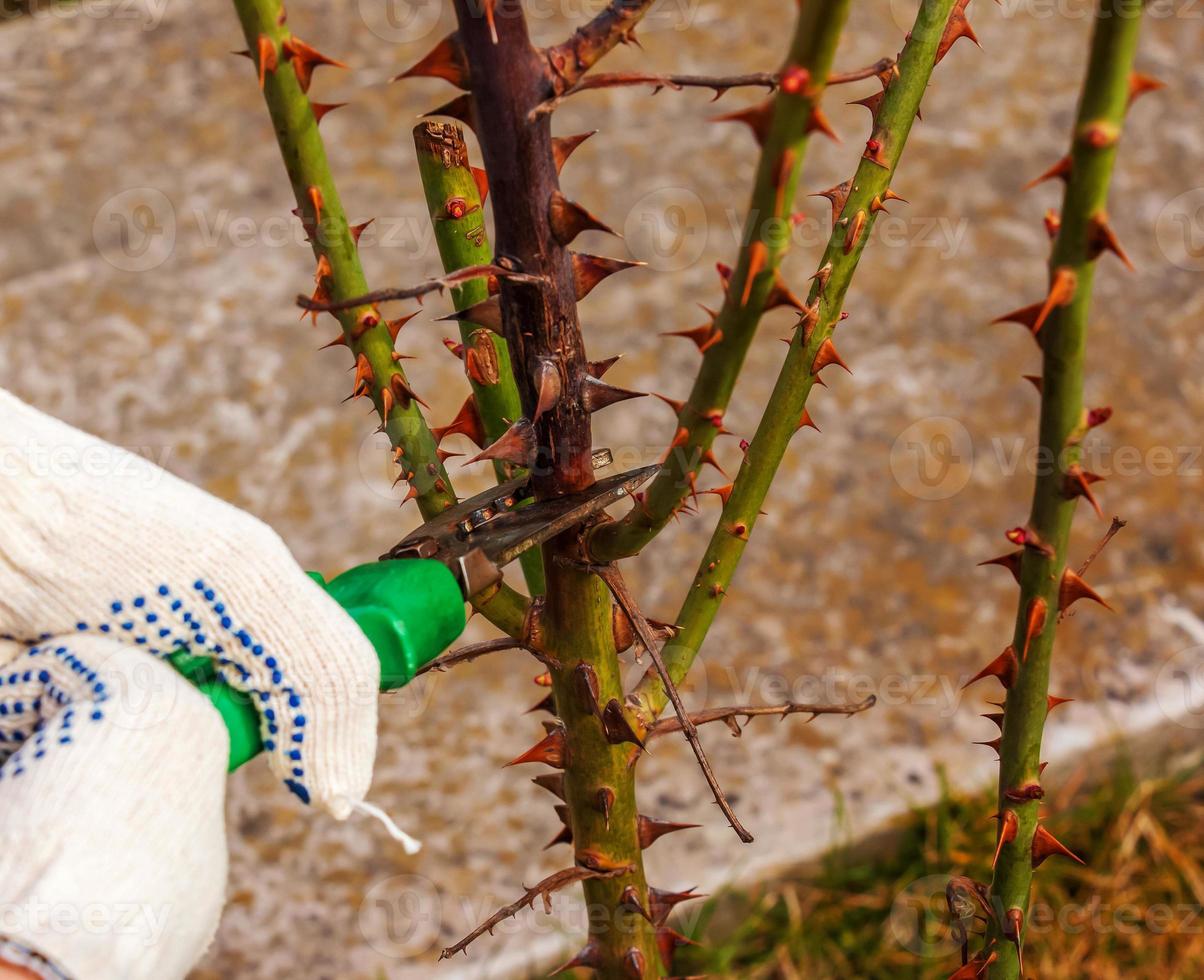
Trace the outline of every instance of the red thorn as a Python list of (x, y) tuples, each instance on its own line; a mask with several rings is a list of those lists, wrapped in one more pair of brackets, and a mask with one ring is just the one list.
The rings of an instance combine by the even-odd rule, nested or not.
[(796, 428), (796, 431), (805, 427), (811, 428), (818, 432), (821, 431), (806, 408), (804, 408), (799, 422)]
[(1147, 93), (1159, 90), (1165, 87), (1165, 83), (1149, 75), (1134, 71), (1130, 73), (1129, 84), (1128, 105), (1132, 105), (1136, 99)]
[(462, 89), (470, 89), (470, 75), (466, 57), (458, 33), (453, 32), (439, 42), (430, 52), (414, 65), (390, 80), (395, 81), (415, 77), (430, 77), (441, 78)]
[(562, 385), (558, 366), (552, 358), (542, 357), (538, 359), (534, 380), (537, 393), (537, 403), (533, 417), (536, 422), (557, 404), (561, 397)]
[(1054, 837), (1042, 824), (1038, 824), (1032, 842), (1032, 867), (1037, 868), (1047, 858), (1051, 856), (1065, 856), (1081, 865), (1086, 863)]
[(323, 196), (320, 188), (316, 186), (309, 186), (307, 189), (307, 195), (314, 213), (314, 220), (315, 224), (320, 223), (323, 204)]
[(500, 297), (492, 296), (486, 299), (446, 317), (439, 319), (474, 323), (502, 336), (503, 327)]
[(728, 474), (719, 463), (714, 453), (713, 449), (709, 449), (700, 456), (700, 462), (711, 466), (717, 470), (721, 475), (727, 478)]
[(840, 138), (833, 128), (819, 105), (815, 105), (812, 109), (810, 116), (805, 127), (805, 132), (809, 133), (817, 131), (822, 133), (837, 143), (841, 142)]
[(424, 114), (424, 117), (443, 116), (455, 119), (470, 130), (475, 130), (473, 99), (470, 93), (463, 93), (446, 103)]
[(1010, 572), (1018, 584), (1020, 580), (1020, 573), (1023, 550), (1008, 553), (979, 563), (979, 567), (989, 565), (997, 565), (1006, 569)]
[(1047, 695), (1047, 714), (1060, 705), (1074, 701), (1076, 699), (1070, 698), (1057, 697), (1052, 695)]
[(597, 944), (591, 941), (576, 954), (563, 964), (555, 968), (548, 976), (555, 976), (567, 971), (579, 968), (597, 969), (602, 966), (602, 954)]
[(402, 328), (412, 319), (417, 315), (419, 311), (415, 311), (393, 320), (386, 321), (386, 326), (392, 341), (396, 342), (398, 336)]
[(653, 392), (652, 395), (672, 408), (677, 417), (681, 415), (685, 405), (685, 401), (676, 400), (660, 394)]
[(999, 830), (997, 846), (990, 867), (995, 868), (1004, 845), (1013, 841), (1016, 837), (1018, 829), (1018, 819), (1015, 811), (1007, 809), (1002, 812)]
[(1017, 323), (1023, 325), (1031, 332), (1035, 333), (1034, 326), (1043, 306), (1042, 302), (1022, 307), (1004, 314), (992, 320), (991, 324), (996, 324), (1008, 322)]
[(1001, 742), (1001, 736), (993, 739), (985, 741), (976, 741), (971, 744), (980, 745), (992, 748), (998, 755), (999, 753)]
[(817, 375), (824, 367), (834, 364), (841, 366), (845, 371), (851, 374), (851, 370), (838, 354), (830, 337), (824, 339), (817, 351), (809, 371), (812, 376)]
[(1059, 588), (1059, 612), (1064, 611), (1079, 599), (1085, 598), (1098, 603), (1111, 611), (1112, 609), (1103, 598), (1072, 569), (1066, 568), (1063, 573)]
[(968, 21), (965, 12), (970, 0), (956, 0), (945, 26), (935, 57), (934, 64), (939, 64), (956, 41), (963, 37), (969, 38), (978, 47), (982, 47)]
[(1102, 406), (1088, 410), (1086, 421), (1087, 428), (1092, 428), (1104, 424), (1112, 417), (1113, 409), (1109, 406)]
[(1064, 156), (1046, 171), (1023, 186), (1022, 190), (1026, 191), (1046, 181), (1057, 178), (1066, 180), (1071, 172), (1072, 161), (1070, 156)]
[(520, 466), (529, 466), (536, 451), (536, 436), (533, 424), (528, 419), (520, 419), (512, 425), (496, 440), (474, 457), (466, 461), (465, 465), (487, 460), (513, 463)]
[(432, 428), (432, 434), (437, 444), (442, 442), (448, 435), (459, 434), (464, 435), (480, 448), (484, 445), (485, 435), (484, 428), (474, 398), (470, 395), (464, 402), (456, 416), (451, 423), (446, 426)]
[(864, 229), (867, 220), (867, 216), (864, 210), (859, 209), (850, 221), (847, 229), (843, 247), (844, 254), (850, 254), (856, 246)]
[(325, 345), (319, 348), (319, 350), (324, 350), (339, 346), (348, 346), (347, 337), (341, 333)]
[(613, 274), (630, 268), (644, 266), (644, 262), (596, 256), (583, 253), (573, 253), (572, 258), (577, 300), (583, 299), (602, 281)]
[(437, 448), (436, 453), (438, 459), (441, 464), (445, 463), (450, 458), (463, 456), (465, 454), (461, 453)]
[(257, 55), (259, 88), (263, 91), (267, 72), (275, 72), (277, 65), (277, 51), (274, 42), (265, 34), (259, 34), (257, 41)]
[(638, 817), (638, 838), (641, 849), (646, 849), (661, 837), (674, 832), (696, 828), (701, 825), (694, 824), (669, 822), (657, 820), (641, 814)]
[(963, 685), (963, 690), (980, 680), (987, 677), (995, 677), (1005, 689), (1010, 689), (1014, 683), (1018, 672), (1018, 662), (1014, 648), (1009, 645), (985, 667)]
[(863, 106), (869, 110), (875, 123), (878, 111), (885, 94), (883, 90), (872, 94), (864, 98), (857, 100), (853, 100), (847, 103), (849, 105), (859, 105)]
[(727, 505), (734, 487), (734, 483), (729, 483), (723, 486), (702, 491), (705, 494), (713, 494), (721, 498), (723, 506)]
[(355, 372), (353, 383), (353, 389), (358, 390), (363, 384), (371, 384), (375, 379), (374, 373), (366, 355), (362, 352), (357, 356), (354, 368)]
[(1088, 224), (1088, 253), (1090, 258), (1095, 259), (1104, 251), (1109, 251), (1116, 255), (1130, 271), (1136, 271), (1135, 267), (1130, 259), (1121, 246), (1115, 234), (1108, 221), (1107, 214), (1101, 211), (1091, 217)]
[(1068, 500), (1081, 496), (1087, 500), (1101, 519), (1104, 515), (1102, 509), (1091, 488), (1091, 484), (1102, 481), (1102, 477), (1085, 470), (1078, 464), (1072, 464), (1067, 470), (1062, 489), (1063, 494)]
[(1038, 375), (1022, 375), (1022, 377), (1032, 385), (1040, 395), (1043, 391), (1043, 378)]
[(534, 762), (541, 763), (560, 769), (565, 768), (566, 750), (566, 740), (564, 728), (558, 726), (554, 728), (538, 743), (508, 763), (507, 767)]
[(349, 230), (356, 245), (358, 244), (363, 233), (375, 220), (375, 217), (366, 221), (356, 225), (350, 226)]
[(395, 374), (390, 381), (390, 387), (397, 402), (403, 409), (408, 409), (413, 401), (429, 409), (429, 405), (418, 396), (409, 386), (400, 374)]
[[(311, 107), (315, 120), (315, 124), (319, 125), (323, 118), (329, 113), (339, 108), (344, 107), (348, 103), (320, 103), (311, 101)], [(352, 232), (354, 237), (358, 242), (358, 234), (353, 227)]]
[(779, 272), (775, 272), (774, 283), (766, 299), (765, 310), (769, 310), (785, 306), (801, 311), (805, 308), (805, 303), (790, 290), (784, 283)]
[(679, 947), (689, 945), (695, 946), (700, 945), (666, 926), (661, 926), (656, 933), (656, 940), (663, 964), (666, 971), (671, 971), (675, 950)]
[(587, 376), (582, 380), (581, 391), (581, 398), (583, 406), (587, 412), (592, 413), (599, 411), (614, 404), (634, 398), (644, 397), (646, 393), (629, 390), (610, 385), (591, 376)]
[(556, 190), (552, 194), (549, 205), (549, 223), (554, 237), (563, 245), (567, 245), (583, 231), (596, 230), (617, 235), (615, 231), (582, 206), (566, 198), (560, 191)]
[(1073, 300), (1077, 286), (1077, 276), (1073, 269), (1066, 267), (1058, 267), (1054, 271), (1050, 287), (1046, 298), (1037, 316), (1032, 328), (1034, 335), (1038, 333), (1054, 307), (1063, 307), (1067, 305)]
[(711, 121), (716, 122), (730, 121), (743, 123), (749, 127), (759, 145), (763, 146), (767, 139), (775, 101), (771, 98), (760, 103), (728, 114), (712, 117)]
[(598, 131), (594, 130), (585, 133), (564, 137), (552, 137), (552, 150), (556, 172), (560, 172), (564, 164), (576, 148)]
[(487, 172), (482, 168), (472, 166), (470, 169), (479, 194), (481, 205), (485, 204), (489, 191), (489, 182)]
[(1026, 625), (1024, 645), (1020, 657), (1021, 662), (1026, 661), (1032, 640), (1040, 634), (1044, 628), (1047, 618), (1047, 605), (1044, 599), (1038, 596), (1031, 599), (1026, 612)]
[(649, 905), (654, 923), (661, 926), (668, 918), (675, 907), (683, 902), (707, 897), (706, 895), (699, 893), (693, 888), (678, 892), (671, 892), (649, 887)]
[(588, 362), (587, 367), (587, 373), (591, 376), (595, 378), (601, 379), (607, 372), (623, 355), (616, 355), (609, 358)]
[(1005, 924), (1002, 930), (1004, 934), (1016, 947), (1019, 977), (1025, 977), (1025, 972), (1023, 964), (1022, 945), (1022, 935), (1024, 923), (1024, 913), (1020, 908), (1012, 907), (1005, 912)]
[(741, 306), (747, 306), (756, 277), (760, 273), (766, 262), (768, 254), (767, 247), (763, 241), (757, 240), (750, 245), (748, 265), (741, 301)]
[(300, 86), (303, 92), (308, 92), (312, 78), (312, 73), (317, 67), (324, 66), (343, 68), (347, 67), (344, 63), (328, 57), (295, 36), (290, 36), (283, 41), (282, 48), (285, 56), (291, 60)]

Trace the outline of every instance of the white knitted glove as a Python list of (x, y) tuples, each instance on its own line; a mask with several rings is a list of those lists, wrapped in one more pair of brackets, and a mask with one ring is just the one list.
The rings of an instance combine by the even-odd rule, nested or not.
[(255, 518), (195, 488), (140, 457), (103, 442), (39, 412), (0, 389), (0, 636), (28, 643), (63, 634), (106, 636), (161, 656), (181, 645), (214, 658), (226, 683), (249, 694), (261, 709), (262, 733), (273, 771), (301, 801), (318, 803), (340, 820), (361, 807), (370, 783), (375, 750), (379, 664), (375, 651), (351, 618), (302, 571), (276, 533)]
[(31, 647), (0, 642), (0, 680), (0, 962), (23, 964), (39, 977), (81, 980), (173, 980), (184, 976), (212, 939), (224, 900), (226, 863), (223, 805), (228, 742), (220, 717), (197, 691), (168, 666), (127, 644), (93, 635), (57, 637)]
[(184, 679), (157, 659), (182, 644), (215, 660), (226, 683), (249, 693), (260, 710), (263, 740), (273, 769), (295, 795), (343, 819), (356, 809), (378, 816), (409, 851), (417, 846), (365, 801), (375, 752), (379, 663), (374, 650), (353, 621), (297, 565), (278, 536), (262, 523), (135, 456), (56, 421), (0, 390), (0, 961), (27, 964), (40, 976), (95, 980), (172, 980), (183, 976), (208, 945), (221, 912), (226, 868), (222, 809), (229, 742), (219, 715)]

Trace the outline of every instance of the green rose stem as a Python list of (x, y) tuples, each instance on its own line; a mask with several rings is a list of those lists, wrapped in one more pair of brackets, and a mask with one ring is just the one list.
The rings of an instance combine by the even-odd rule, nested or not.
[[(493, 256), (486, 229), (483, 206), (488, 183), (483, 171), (471, 168), (462, 129), (454, 124), (425, 121), (414, 127), (413, 134), (421, 179), (437, 245), (445, 272), (491, 264)], [(487, 443), (494, 443), (523, 412), (506, 340), (491, 330), (467, 320), (459, 320), (459, 331), (463, 348), (461, 353)], [(489, 281), (479, 277), (450, 288), (455, 310), (460, 311), (489, 299)], [(545, 590), (540, 551), (533, 549), (523, 554), (521, 561), (529, 591), (535, 596)], [(524, 472), (513, 463), (497, 460), (493, 466), (500, 483)]]
[[(317, 263), (315, 278), (319, 294), (336, 301), (363, 295), (368, 291), (357, 248), (358, 229), (349, 227), (328, 163), (317, 122), (333, 107), (310, 101), (307, 92), (313, 70), (320, 65), (342, 66), (305, 44), (288, 29), (280, 0), (233, 0), (259, 78), (303, 225), (310, 238)], [(395, 357), (394, 342), (405, 318), (387, 324), (373, 306), (365, 305), (336, 313), (342, 332), (333, 345), (347, 345), (356, 360), (354, 394), (368, 396), (375, 405), (422, 515), (429, 519), (456, 502), (455, 494), (415, 395)], [(521, 637), (528, 601), (504, 584), (487, 595), (474, 600), (475, 607), (510, 636)]]
[(618, 522), (601, 526), (590, 540), (591, 555), (600, 562), (636, 554), (660, 531), (686, 499), (699, 467), (722, 428), (722, 420), (762, 314), (768, 306), (791, 302), (793, 298), (781, 284), (778, 270), (792, 231), (790, 214), (811, 132), (830, 131), (819, 107), (850, 0), (832, 0), (828, 3), (802, 3), (778, 92), (760, 105), (722, 118), (749, 124), (762, 147), (737, 262), (727, 286), (723, 305), (713, 321), (689, 333), (703, 351), (703, 360), (689, 397), (679, 410), (673, 450), (639, 506), (635, 506)]
[[(852, 277), (883, 202), (889, 199), (888, 189), (934, 65), (958, 36), (960, 22), (950, 16), (955, 0), (923, 0), (910, 36), (875, 110), (873, 132), (847, 194), (787, 356), (758, 427), (732, 487), (725, 488), (722, 514), (676, 621), (678, 634), (664, 649), (664, 659), (673, 680), (680, 683), (693, 662), (731, 582), (773, 478), (797, 429), (809, 422), (804, 406), (822, 368), (833, 363), (842, 364), (831, 341)], [(642, 726), (649, 726), (667, 705), (667, 691), (656, 673), (646, 673), (632, 695)]]
[(1067, 853), (1039, 822), (1042, 735), (1048, 709), (1051, 656), (1060, 612), (1079, 597), (1098, 598), (1067, 564), (1067, 545), (1078, 496), (1091, 497), (1092, 476), (1080, 467), (1081, 442), (1087, 430), (1107, 413), (1084, 413), (1083, 370), (1095, 259), (1107, 248), (1124, 257), (1106, 221), (1106, 203), (1118, 140), (1131, 94), (1130, 79), (1143, 10), (1128, 0), (1101, 0), (1068, 158), (1053, 169), (1067, 180), (1062, 211), (1049, 265), (1050, 290), (1045, 301), (1006, 317), (1024, 322), (1034, 333), (1043, 353), (1039, 459), (1050, 461), (1037, 476), (1029, 525), (1008, 534), (1025, 548), (1010, 557), (1021, 586), (1012, 645), (1002, 656), (1005, 669), (987, 671), (1009, 686), (1003, 715), (1000, 751), (999, 845), (991, 891), (997, 917), (991, 932), (997, 957), (989, 971), (991, 980), (1014, 980), (1021, 975), (1020, 958), (1034, 866), (1051, 854)]

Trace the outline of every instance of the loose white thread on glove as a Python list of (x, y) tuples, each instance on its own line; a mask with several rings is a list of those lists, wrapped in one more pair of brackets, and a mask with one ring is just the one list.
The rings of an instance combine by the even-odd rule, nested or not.
[(273, 771), (295, 795), (345, 819), (368, 792), (375, 752), (379, 663), (373, 647), (350, 618), (297, 564), (280, 538), (261, 521), (199, 490), (140, 457), (103, 442), (39, 412), (0, 389), (0, 634), (29, 644), (53, 635), (105, 636), (162, 656), (185, 644), (196, 654), (212, 656), (224, 681), (251, 697), (260, 710), (263, 740)]
[(168, 666), (127, 645), (91, 634), (53, 637), (31, 647), (0, 652), (0, 756), (0, 956), (53, 980), (176, 980), (186, 974), (214, 937), (224, 899), (227, 863), (223, 809), (228, 740), (223, 723), (203, 696)]

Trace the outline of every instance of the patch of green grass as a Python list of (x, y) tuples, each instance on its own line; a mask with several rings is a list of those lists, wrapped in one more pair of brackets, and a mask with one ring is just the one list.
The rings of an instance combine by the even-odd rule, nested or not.
[[(704, 944), (679, 951), (676, 973), (745, 978), (917, 978), (947, 978), (960, 963), (958, 948), (944, 912), (944, 885), (951, 873), (988, 883), (994, 842), (993, 798), (986, 793), (968, 798), (948, 794), (932, 809), (914, 812), (876, 843), (835, 849), (808, 873), (748, 891), (722, 893), (676, 926)], [(1048, 795), (1044, 810), (1049, 829), (1087, 862), (1084, 867), (1053, 857), (1039, 869), (1024, 953), (1026, 974), (1043, 978), (1186, 980), (1204, 976), (1204, 772), (1198, 768), (1161, 779), (1139, 780), (1123, 759), (1105, 782), (1087, 789), (1082, 772)]]

